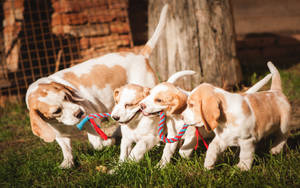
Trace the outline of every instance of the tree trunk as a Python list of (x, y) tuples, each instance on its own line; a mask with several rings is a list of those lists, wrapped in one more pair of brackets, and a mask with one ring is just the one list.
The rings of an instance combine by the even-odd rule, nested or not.
[(233, 19), (230, 2), (229, 0), (164, 0), (163, 2), (155, 0), (149, 0), (148, 13), (148, 33), (150, 37), (153, 33), (158, 21), (161, 9), (165, 3), (169, 3), (168, 17), (165, 30), (158, 42), (150, 58), (152, 65), (160, 77), (162, 81), (166, 80), (169, 76), (178, 71), (183, 70), (195, 70), (199, 75), (184, 78), (181, 84), (187, 89), (191, 89), (203, 82), (208, 82), (220, 87), (231, 87), (240, 82), (242, 77), (239, 63), (236, 57), (235, 38), (233, 23)]

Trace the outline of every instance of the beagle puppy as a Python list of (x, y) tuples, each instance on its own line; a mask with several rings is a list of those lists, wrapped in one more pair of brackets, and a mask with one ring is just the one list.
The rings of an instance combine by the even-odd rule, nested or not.
[(185, 122), (189, 124), (196, 124), (202, 121), (207, 132), (212, 130), (216, 135), (210, 144), (207, 151), (204, 166), (207, 170), (213, 168), (219, 154), (225, 150), (229, 146), (240, 146), (240, 160), (237, 166), (242, 170), (249, 170), (252, 165), (255, 148), (256, 143), (266, 136), (275, 132), (277, 136), (270, 152), (275, 155), (281, 151), (287, 140), (290, 128), (289, 122), (290, 118), (291, 107), (286, 97), (282, 91), (280, 75), (275, 66), (269, 61), (268, 66), (272, 74), (272, 80), (271, 89), (267, 91), (241, 94), (231, 93), (207, 83), (203, 83), (193, 90), (188, 98), (187, 104), (187, 108), (183, 113)]
[[(144, 99), (140, 103), (140, 107), (145, 117), (146, 116), (157, 116), (161, 111), (165, 111), (167, 116), (167, 122), (166, 120), (167, 127), (168, 137), (174, 137), (179, 131), (182, 127), (187, 122), (183, 121), (181, 113), (185, 110), (188, 97), (191, 93), (176, 87), (170, 83), (167, 82), (159, 84), (150, 90), (150, 94)], [(197, 139), (195, 135), (195, 126), (189, 126), (184, 136), (183, 135), (184, 142), (182, 146), (180, 147), (179, 152), (180, 155), (185, 158), (189, 158), (197, 142)], [(164, 149), (162, 158), (159, 164), (163, 168), (170, 160), (179, 142), (174, 143), (167, 143)], [(268, 75), (260, 81), (250, 88), (247, 92), (252, 93), (258, 90), (268, 82), (272, 75)], [(207, 132), (204, 128), (200, 126), (199, 130), (201, 135), (205, 138), (211, 138), (215, 135), (211, 132)], [(200, 121), (198, 126), (202, 124)]]
[[(159, 122), (159, 117), (157, 116), (153, 117), (145, 116), (140, 112), (139, 102), (147, 96), (149, 95), (150, 88), (149, 88), (134, 84), (128, 84), (119, 88), (115, 89), (114, 93), (115, 105), (111, 114), (111, 117), (118, 122), (121, 126), (121, 130), (122, 136), (120, 150), (120, 162), (122, 162), (128, 158), (132, 160), (138, 161), (143, 158), (144, 154), (160, 142), (157, 129)], [(183, 76), (195, 74), (195, 71), (183, 71), (175, 73), (171, 76), (167, 82), (174, 83), (178, 79)], [(136, 143), (134, 147), (132, 149), (132, 143)]]
[[(147, 117), (158, 118), (160, 112), (163, 111), (166, 113), (166, 122), (168, 137), (170, 138), (175, 137), (184, 124), (185, 122), (182, 120), (181, 115), (182, 112), (185, 108), (188, 95), (188, 92), (181, 89), (175, 86), (172, 83), (164, 82), (159, 84), (150, 90), (150, 94), (140, 102), (140, 107), (144, 116)], [(195, 127), (189, 126), (186, 132), (182, 138), (184, 141), (183, 145), (180, 147), (179, 152), (182, 157), (187, 158), (190, 156), (197, 142), (195, 134)], [(162, 157), (159, 163), (159, 166), (162, 167), (169, 163), (171, 158), (177, 147), (178, 141), (173, 143), (166, 143), (164, 148)], [(200, 133), (202, 134), (204, 138), (213, 137), (213, 134), (205, 131), (204, 129), (200, 129)]]
[[(76, 126), (84, 115), (99, 112), (107, 112), (111, 110), (114, 104), (113, 97), (113, 90), (128, 83), (137, 84), (147, 87), (152, 87), (159, 81), (149, 64), (148, 58), (158, 39), (162, 31), (166, 21), (168, 5), (165, 5), (162, 10), (159, 22), (153, 35), (139, 54), (129, 53), (111, 53), (82, 63), (55, 73), (47, 77), (39, 79), (30, 85), (26, 94), (26, 102), (30, 117), (31, 125), (33, 133), (41, 138), (46, 142), (53, 142), (55, 139), (63, 151), (64, 160), (59, 167), (66, 168), (73, 166), (73, 159), (71, 145), (71, 137), (79, 132)], [(103, 141), (90, 126), (86, 126), (87, 130), (88, 139), (95, 149), (100, 149), (104, 146), (111, 145), (113, 140)]]

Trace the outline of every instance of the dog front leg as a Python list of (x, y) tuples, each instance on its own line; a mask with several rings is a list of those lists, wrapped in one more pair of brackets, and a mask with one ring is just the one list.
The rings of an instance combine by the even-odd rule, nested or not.
[(120, 150), (120, 155), (119, 160), (120, 162), (124, 162), (127, 159), (132, 148), (132, 143), (134, 142), (130, 141), (132, 140), (126, 139), (124, 136), (121, 141)]
[(62, 163), (60, 164), (60, 168), (70, 168), (74, 165), (72, 152), (71, 143), (71, 139), (66, 137), (56, 137), (56, 140), (57, 142), (60, 146), (62, 150), (64, 159)]
[(162, 157), (158, 165), (161, 168), (165, 167), (167, 163), (168, 164), (170, 162), (171, 158), (173, 155), (177, 147), (178, 143), (179, 142), (175, 142), (173, 143), (167, 143), (164, 148)]
[(219, 139), (215, 137), (209, 145), (209, 146), (207, 150), (206, 156), (205, 158), (204, 167), (209, 170), (213, 168), (217, 159), (218, 155), (224, 151), (227, 147), (227, 145), (223, 142), (221, 143)]
[(154, 140), (157, 138), (150, 138), (148, 137), (144, 139), (139, 141), (140, 142), (137, 142), (130, 154), (130, 159), (137, 161), (141, 160), (146, 152), (150, 150), (152, 148), (153, 148), (156, 143)]
[(240, 149), (240, 156), (239, 154), (240, 160), (237, 166), (243, 171), (246, 171), (251, 169), (252, 164), (253, 160), (253, 156), (255, 151), (254, 139), (248, 139), (244, 140), (244, 139), (239, 141)]

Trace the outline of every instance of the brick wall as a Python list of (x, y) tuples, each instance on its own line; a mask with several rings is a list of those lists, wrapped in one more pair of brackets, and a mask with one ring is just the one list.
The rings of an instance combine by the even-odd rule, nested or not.
[(59, 36), (70, 35), (79, 39), (80, 57), (82, 58), (77, 62), (110, 52), (125, 50), (129, 50), (132, 46), (132, 40), (128, 18), (128, 11), (127, 13), (128, 4), (128, 0), (52, 0), (52, 4), (54, 11), (51, 24), (53, 33)]

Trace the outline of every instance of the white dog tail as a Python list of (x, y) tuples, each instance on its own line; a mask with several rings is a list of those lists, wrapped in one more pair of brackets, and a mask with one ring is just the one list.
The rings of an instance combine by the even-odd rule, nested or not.
[(273, 74), (269, 74), (267, 75), (261, 80), (254, 85), (245, 92), (245, 93), (249, 94), (250, 93), (254, 93), (261, 89), (265, 84), (267, 84), (270, 79), (271, 79), (272, 75)]
[(171, 83), (175, 83), (178, 79), (184, 76), (191, 75), (197, 74), (196, 73), (196, 72), (191, 70), (184, 70), (186, 71), (181, 71), (177, 72), (172, 75), (171, 75), (167, 81), (167, 82)]
[(144, 47), (141, 51), (140, 54), (141, 54), (147, 58), (148, 58), (156, 44), (158, 39), (160, 36), (165, 25), (167, 16), (168, 4), (166, 4), (162, 9), (160, 16), (159, 22), (155, 30), (153, 35), (152, 36), (148, 41)]
[(272, 74), (272, 79), (271, 90), (277, 90), (281, 91), (282, 90), (281, 81), (280, 75), (278, 70), (277, 69), (270, 60), (267, 64), (267, 65), (269, 69)]

